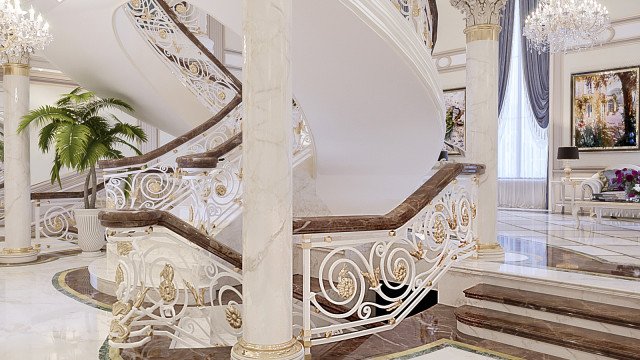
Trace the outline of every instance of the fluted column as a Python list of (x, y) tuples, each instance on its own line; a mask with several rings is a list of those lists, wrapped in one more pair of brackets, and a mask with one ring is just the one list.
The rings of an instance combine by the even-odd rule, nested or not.
[(29, 65), (10, 63), (3, 66), (4, 74), (2, 84), (5, 96), (4, 103), (4, 159), (5, 183), (4, 187), (5, 229), (5, 240), (4, 247), (0, 252), (0, 263), (21, 263), (36, 260), (40, 248), (34, 248), (31, 243), (31, 230), (32, 208), (30, 198), (30, 145), (29, 130), (17, 134), (17, 130), (22, 117), (27, 114), (29, 107)]
[(486, 165), (486, 173), (479, 177), (478, 200), (478, 252), (480, 258), (490, 260), (504, 260), (504, 252), (497, 240), (497, 166), (498, 154), (497, 150), (498, 140), (498, 82), (499, 48), (498, 42), (500, 29), (499, 20), (506, 0), (451, 0), (451, 4), (462, 12), (466, 18), (466, 28), (464, 32), (466, 36), (466, 104), (467, 134), (468, 138), (466, 155), (467, 161)]
[(290, 48), (292, 20), (292, 0), (243, 0), (244, 32), (243, 102), (244, 106), (243, 129), (243, 232), (243, 337), (232, 349), (232, 359), (303, 359), (303, 346), (293, 337), (292, 328), (292, 133), (292, 92)]

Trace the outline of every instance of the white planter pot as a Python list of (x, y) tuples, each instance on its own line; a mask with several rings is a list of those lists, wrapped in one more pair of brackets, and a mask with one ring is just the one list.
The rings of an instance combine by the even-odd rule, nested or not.
[(100, 223), (98, 216), (100, 209), (75, 209), (74, 211), (78, 232), (78, 244), (82, 251), (83, 251), (82, 256), (99, 256), (102, 254), (100, 250), (106, 245), (105, 234), (105, 228)]

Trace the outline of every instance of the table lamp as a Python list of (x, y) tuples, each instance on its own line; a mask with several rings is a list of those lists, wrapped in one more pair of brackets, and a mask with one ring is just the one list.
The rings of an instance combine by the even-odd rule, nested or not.
[(446, 150), (442, 150), (440, 153), (438, 160), (439, 161), (448, 161), (448, 151)]
[(570, 164), (570, 160), (575, 160), (579, 159), (579, 151), (577, 147), (558, 147), (557, 158), (559, 160), (563, 160), (565, 177), (568, 180), (570, 180), (571, 172)]

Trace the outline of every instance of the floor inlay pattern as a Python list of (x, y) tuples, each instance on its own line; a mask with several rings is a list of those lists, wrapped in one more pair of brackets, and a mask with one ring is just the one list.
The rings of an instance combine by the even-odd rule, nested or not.
[(113, 296), (102, 293), (92, 287), (87, 266), (78, 268), (62, 271), (55, 274), (52, 280), (53, 286), (62, 293), (78, 301), (101, 310), (108, 311), (112, 311), (112, 305), (117, 299)]
[(378, 357), (372, 360), (410, 360), (408, 359), (423, 360), (451, 359), (462, 360), (476, 360), (495, 359), (518, 360), (519, 358), (499, 353), (478, 347), (447, 339), (441, 339), (430, 344), (398, 353)]
[(44, 253), (38, 256), (38, 257), (35, 261), (27, 263), (13, 264), (4, 264), (0, 263), (0, 268), (11, 267), (17, 267), (26, 266), (51, 262), (59, 259), (65, 257), (71, 256), (75, 256), (81, 253), (81, 250), (70, 249), (68, 250), (57, 251)]

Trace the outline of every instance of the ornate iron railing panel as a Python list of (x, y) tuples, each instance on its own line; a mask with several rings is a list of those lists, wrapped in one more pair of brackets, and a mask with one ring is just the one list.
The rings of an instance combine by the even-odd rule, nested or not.
[[(116, 296), (118, 300), (113, 306), (113, 317), (110, 328), (109, 344), (113, 348), (132, 348), (144, 345), (154, 336), (163, 336), (172, 339), (171, 347), (204, 347), (233, 345), (242, 333), (242, 309), (241, 274), (228, 264), (206, 251), (166, 232), (151, 228), (143, 229), (129, 229), (109, 230), (107, 236), (109, 242), (116, 245), (119, 261), (115, 272)], [(148, 241), (151, 236), (162, 239), (159, 241)]]
[(43, 239), (55, 239), (68, 241), (73, 240), (76, 236), (76, 223), (73, 210), (75, 209), (84, 208), (83, 199), (75, 198), (70, 198), (66, 199), (32, 200), (34, 211), (34, 217), (33, 221), (36, 243), (40, 244)]
[[(404, 226), (388, 232), (332, 233), (295, 236), (302, 249), (304, 298), (303, 302), (305, 343), (317, 345), (375, 333), (393, 328), (407, 316), (436, 284), (452, 265), (475, 254), (476, 246), (474, 225), (476, 221), (476, 177), (467, 177), (464, 181), (456, 180), (441, 192), (437, 198)], [(315, 311), (330, 319), (341, 320), (339, 324), (314, 327), (308, 320)], [(312, 268), (312, 249), (323, 248), (322, 252), (314, 252), (314, 261), (320, 265)], [(330, 310), (327, 304), (345, 309), (341, 313)], [(312, 282), (319, 288), (320, 292), (312, 292)]]

